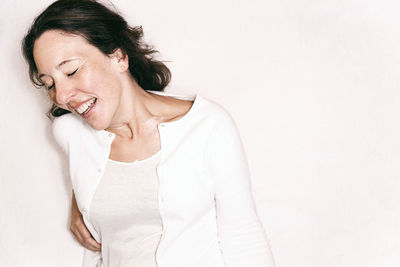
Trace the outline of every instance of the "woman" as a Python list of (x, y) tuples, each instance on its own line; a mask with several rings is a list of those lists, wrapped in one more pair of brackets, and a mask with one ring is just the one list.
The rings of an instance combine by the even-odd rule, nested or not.
[(142, 43), (142, 29), (130, 27), (120, 15), (95, 1), (60, 0), (52, 4), (37, 17), (23, 41), (23, 51), (29, 65), (30, 78), (35, 85), (47, 88), (49, 96), (54, 103), (50, 113), (54, 118), (53, 130), (56, 140), (68, 155), (70, 174), (74, 193), (72, 212), (71, 230), (85, 248), (84, 266), (172, 266), (176, 267), (201, 266), (246, 266), (259, 267), (274, 266), (265, 233), (256, 213), (250, 187), (248, 169), (238, 132), (229, 114), (218, 105), (196, 94), (194, 98), (168, 94), (163, 92), (170, 79), (170, 72), (164, 64), (152, 58), (154, 50)]

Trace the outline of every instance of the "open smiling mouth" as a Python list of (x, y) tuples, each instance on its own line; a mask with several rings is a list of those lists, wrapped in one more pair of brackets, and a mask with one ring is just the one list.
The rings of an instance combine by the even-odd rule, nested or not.
[(81, 105), (76, 109), (75, 110), (76, 112), (82, 116), (86, 115), (91, 109), (95, 104), (97, 100), (98, 99), (94, 97)]

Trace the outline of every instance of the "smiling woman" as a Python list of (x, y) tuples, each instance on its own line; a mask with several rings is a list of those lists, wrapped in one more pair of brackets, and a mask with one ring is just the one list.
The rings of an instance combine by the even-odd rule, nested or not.
[(78, 35), (68, 34), (58, 30), (48, 30), (41, 35), (35, 42), (33, 52), (39, 79), (49, 91), (49, 95), (57, 107), (67, 110), (83, 117), (95, 129), (104, 129), (111, 121), (112, 114), (114, 114), (121, 98), (122, 93), (127, 94), (132, 91), (122, 92), (123, 85), (130, 83), (137, 85), (131, 75), (127, 72), (129, 64), (128, 58), (119, 48), (109, 55), (104, 54), (94, 46), (89, 44), (84, 38)]
[(61, 0), (52, 4), (38, 16), (23, 41), (23, 51), (29, 65), (30, 77), (34, 84), (46, 88), (54, 105), (52, 109), (54, 136), (69, 158), (69, 168), (73, 189), (71, 230), (85, 249), (83, 267), (115, 267), (154, 266), (165, 267), (210, 266), (215, 267), (232, 266), (272, 267), (273, 262), (266, 236), (257, 214), (251, 192), (249, 172), (238, 132), (230, 115), (219, 105), (198, 95), (194, 97), (175, 95), (162, 92), (170, 79), (170, 72), (164, 64), (151, 58), (155, 51), (141, 42), (142, 32), (141, 27), (130, 27), (120, 15), (95, 1), (87, 0)]
[[(87, 43), (92, 45), (104, 55), (112, 55), (118, 48), (126, 55), (129, 63), (128, 67), (131, 75), (140, 86), (146, 90), (162, 91), (170, 82), (171, 74), (168, 68), (160, 61), (154, 59), (153, 55), (158, 52), (142, 41), (143, 33), (141, 26), (135, 27), (130, 27), (127, 23), (120, 15), (95, 1), (81, 1), (73, 0), (71, 1), (57, 1), (51, 5), (36, 18), (31, 28), (25, 37), (22, 46), (23, 53), (29, 65), (29, 72), (30, 78), (34, 85), (40, 87), (45, 85), (40, 76), (34, 57), (34, 49), (35, 41), (46, 31), (56, 30), (65, 37), (79, 36), (83, 38)], [(69, 112), (54, 104), (49, 115), (56, 117)], [(54, 46), (54, 52), (61, 52), (65, 49), (62, 49), (57, 51)]]

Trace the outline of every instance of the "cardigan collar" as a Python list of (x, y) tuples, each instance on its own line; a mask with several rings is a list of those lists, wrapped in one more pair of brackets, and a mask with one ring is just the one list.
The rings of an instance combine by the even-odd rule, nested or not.
[[(156, 91), (147, 91), (159, 95), (170, 96), (178, 99), (187, 100), (194, 100), (192, 106), (186, 114), (177, 120), (169, 122), (163, 122), (158, 125), (158, 129), (160, 133), (161, 151), (162, 156), (161, 163), (165, 160), (172, 151), (176, 144), (171, 138), (167, 141), (162, 137), (164, 136), (163, 132), (169, 131), (176, 127), (183, 125), (186, 121), (190, 121), (190, 117), (199, 110), (203, 103), (203, 98), (198, 94), (191, 96), (185, 96), (168, 93), (164, 92)], [(96, 130), (92, 128), (86, 123), (85, 124), (86, 128), (92, 133), (95, 140), (98, 146), (103, 148), (104, 153), (101, 160), (102, 165), (106, 163), (108, 158), (111, 151), (111, 144), (115, 138), (115, 134), (109, 131), (105, 130)], [(178, 135), (180, 134), (177, 130), (173, 135)], [(172, 138), (175, 140), (179, 140), (179, 136), (175, 136), (178, 138)]]

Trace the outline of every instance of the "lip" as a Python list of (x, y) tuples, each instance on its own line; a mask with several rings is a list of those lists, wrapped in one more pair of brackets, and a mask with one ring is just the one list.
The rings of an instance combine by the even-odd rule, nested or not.
[(68, 104), (71, 109), (75, 110), (77, 109), (82, 105), (87, 102), (91, 99), (93, 98), (90, 98), (86, 100), (78, 103), (74, 105)]
[(78, 113), (80, 116), (86, 119), (88, 119), (92, 114), (97, 105), (97, 98), (96, 98), (93, 104), (92, 104), (87, 112), (83, 114), (82, 115)]

